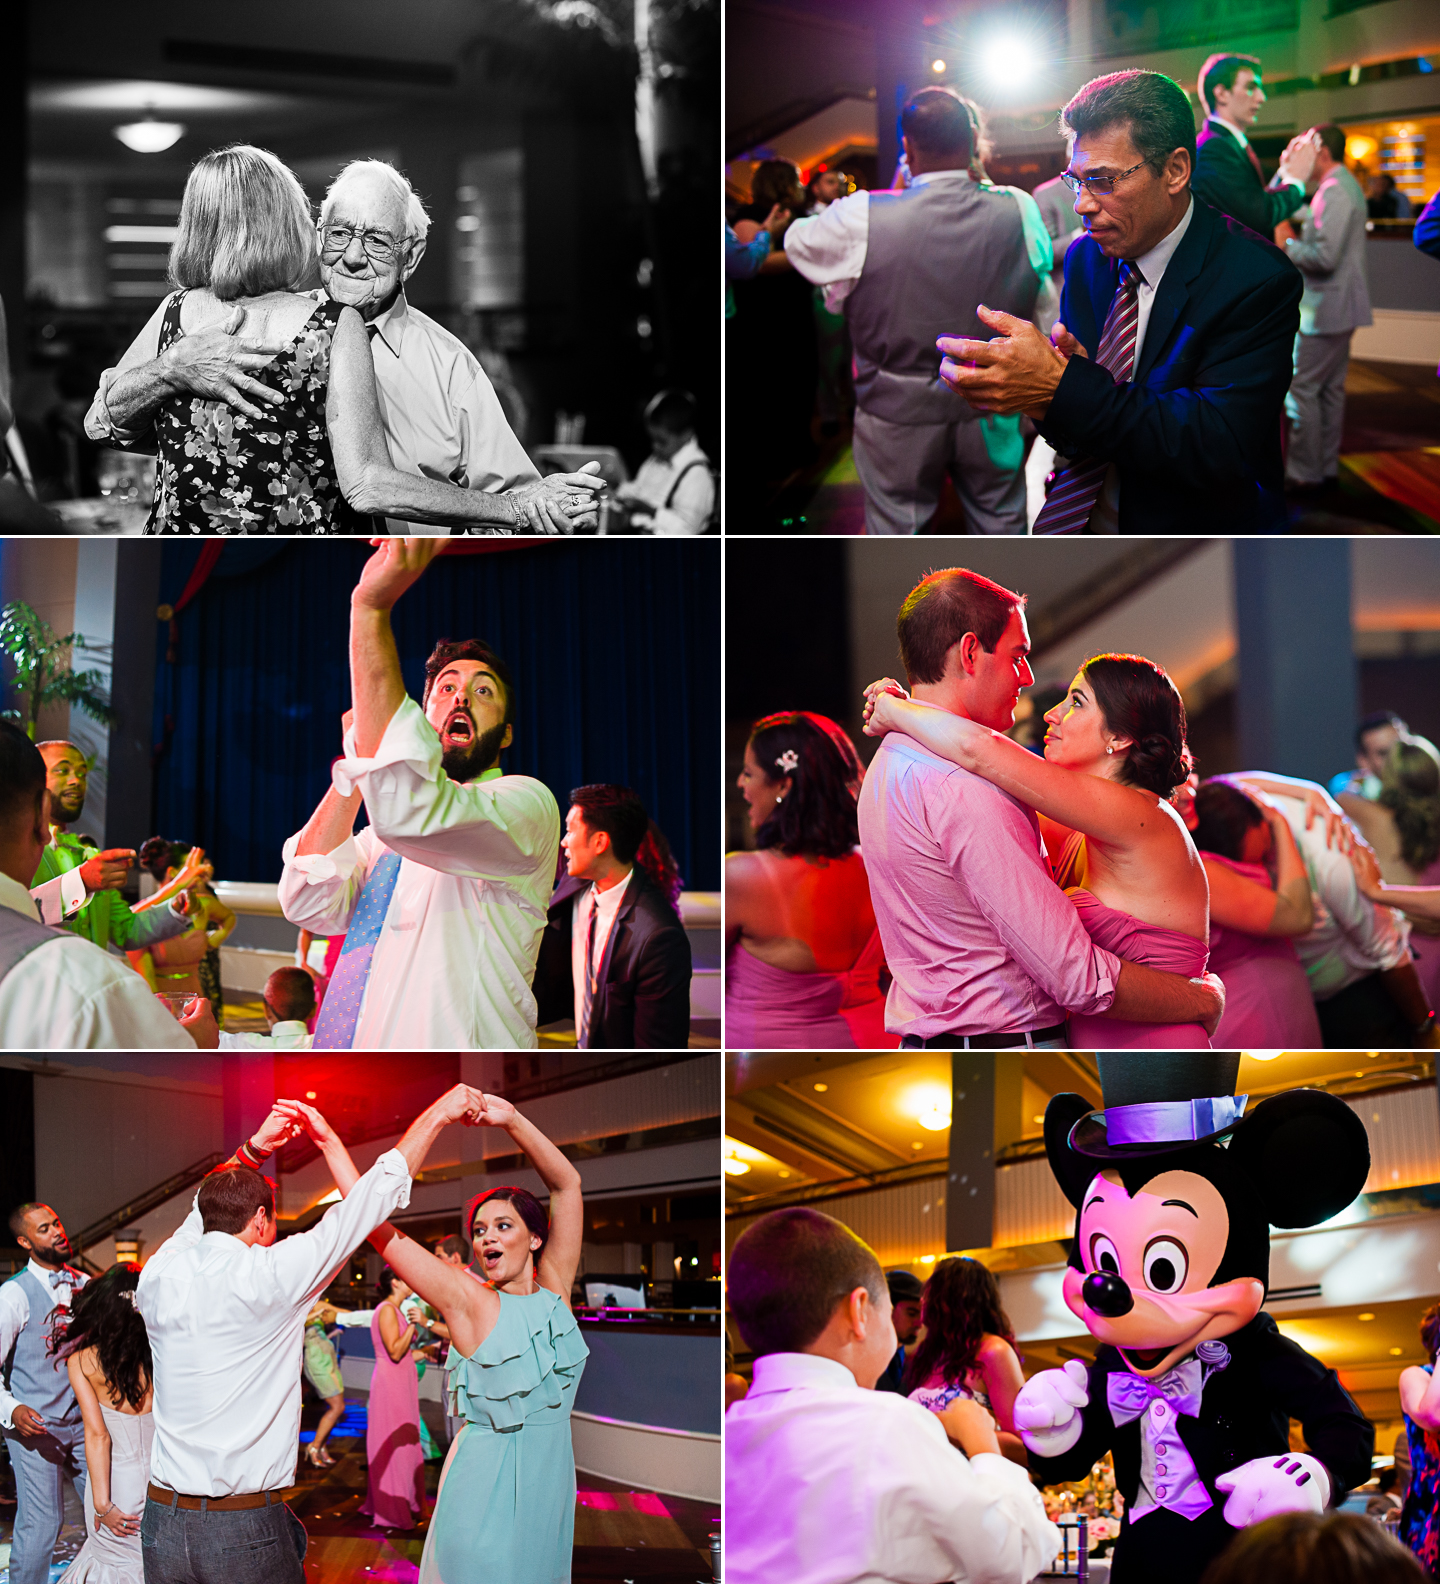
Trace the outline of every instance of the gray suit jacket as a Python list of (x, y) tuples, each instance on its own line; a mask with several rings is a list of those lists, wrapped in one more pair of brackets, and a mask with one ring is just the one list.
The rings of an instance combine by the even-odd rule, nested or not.
[(1305, 285), (1301, 303), (1300, 334), (1340, 334), (1373, 323), (1365, 269), (1366, 201), (1357, 180), (1347, 168), (1338, 164), (1328, 172), (1310, 202), (1310, 216), (1305, 222), (1300, 240), (1286, 243), (1286, 256), (1303, 273)]

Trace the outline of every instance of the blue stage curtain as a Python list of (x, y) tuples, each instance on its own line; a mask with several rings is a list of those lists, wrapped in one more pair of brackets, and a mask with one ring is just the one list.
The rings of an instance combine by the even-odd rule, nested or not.
[[(445, 555), (398, 603), (392, 616), (407, 689), (420, 699), (426, 658), (439, 638), (483, 637), (509, 665), (518, 688), (514, 744), (502, 757), (503, 770), (534, 776), (549, 785), (564, 815), (571, 787), (596, 781), (633, 786), (668, 839), (688, 888), (718, 890), (720, 845), (720, 573), (718, 541), (588, 540), (509, 548), (494, 554)], [(170, 628), (162, 622), (157, 635), (156, 746), (156, 834), (204, 846), (222, 880), (274, 882), (280, 877), (282, 843), (305, 823), (329, 783), (329, 767), (341, 751), (341, 715), (349, 707), (348, 600), (371, 549), (363, 541), (245, 541), (227, 544), (204, 589), (178, 617), (174, 664), (167, 660)], [(167, 543), (162, 570), (161, 600), (178, 600), (200, 551), (197, 541)]]

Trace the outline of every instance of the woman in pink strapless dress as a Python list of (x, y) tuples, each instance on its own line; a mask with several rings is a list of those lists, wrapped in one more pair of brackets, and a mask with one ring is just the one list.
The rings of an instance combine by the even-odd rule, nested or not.
[(895, 1049), (899, 1037), (885, 1033), (884, 956), (858, 841), (856, 797), (864, 772), (850, 737), (833, 720), (807, 713), (789, 712), (761, 719), (752, 730), (738, 784), (748, 808), (758, 850), (727, 856), (725, 887), (727, 934), (726, 1039), (729, 1046), (745, 1049)]
[[(1193, 843), (1171, 799), (1191, 771), (1183, 701), (1164, 669), (1140, 656), (1100, 655), (1085, 661), (1062, 702), (1046, 714), (1045, 757), (1039, 758), (1007, 737), (935, 705), (907, 700), (890, 679), (867, 688), (867, 735), (901, 729), (931, 751), (988, 780), (1038, 813), (1048, 852), (1061, 855), (1055, 871), (1093, 941), (1128, 962), (1194, 979), (1206, 972), (1209, 933), (1207, 880)], [(1069, 1018), (1069, 1041), (1075, 1048), (1208, 1049), (1211, 1041), (1200, 1023), (1146, 1023), (1105, 1015)]]
[(1314, 912), (1308, 874), (1288, 822), (1270, 798), (1219, 779), (1200, 784), (1187, 819), (1210, 883), (1210, 965), (1226, 986), (1226, 1007), (1214, 1039), (1224, 1049), (1317, 1049), (1323, 1040), (1307, 977), (1292, 942), (1313, 928)]
[(399, 1305), (413, 1291), (388, 1267), (380, 1277), (381, 1299), (370, 1322), (375, 1361), (367, 1407), (368, 1496), (360, 1511), (369, 1515), (376, 1526), (394, 1530), (410, 1530), (424, 1510), (424, 1459), (419, 1430), (418, 1372), (413, 1350), (416, 1328), (400, 1314)]

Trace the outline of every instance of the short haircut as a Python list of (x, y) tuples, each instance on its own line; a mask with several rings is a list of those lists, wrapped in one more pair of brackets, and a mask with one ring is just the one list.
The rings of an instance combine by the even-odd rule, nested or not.
[(1218, 53), (1209, 57), (1202, 66), (1197, 81), (1197, 94), (1207, 115), (1216, 113), (1213, 94), (1217, 87), (1232, 90), (1240, 72), (1246, 69), (1252, 70), (1258, 79), (1261, 75), (1261, 60), (1254, 55)]
[(751, 185), (752, 203), (767, 215), (776, 203), (796, 210), (803, 200), (803, 188), (798, 167), (790, 160), (772, 158), (760, 162), (753, 172)]
[(297, 291), (305, 284), (318, 258), (318, 244), (312, 222), (310, 204), (297, 177), (272, 152), (243, 144), (205, 155), (192, 169), (184, 190), (176, 237), (170, 251), (169, 278), (181, 288), (208, 287), (222, 302), (278, 290)]
[(948, 651), (972, 631), (986, 652), (993, 653), (1015, 612), (1025, 607), (1026, 598), (980, 575), (959, 567), (930, 572), (907, 596), (896, 619), (901, 659), (910, 683), (936, 683), (943, 678)]
[(454, 640), (446, 638), (439, 641), (426, 663), (426, 681), (422, 696), (422, 708), (426, 705), (435, 681), (439, 674), (453, 662), (462, 659), (476, 661), (495, 675), (503, 687), (505, 708), (504, 723), (513, 723), (515, 712), (515, 689), (510, 672), (498, 655), (481, 639)]
[(1391, 726), (1402, 735), (1409, 735), (1409, 729), (1405, 721), (1395, 713), (1387, 710), (1370, 713), (1363, 717), (1356, 726), (1354, 737), (1356, 749), (1361, 752), (1365, 751), (1364, 738), (1370, 732)]
[(216, 1231), (237, 1235), (249, 1225), (257, 1209), (264, 1209), (269, 1217), (274, 1217), (274, 1191), (269, 1181), (257, 1171), (245, 1165), (232, 1164), (223, 1166), (206, 1177), (200, 1185), (197, 1200), (205, 1233)]
[(9, 1229), (12, 1235), (18, 1237), (22, 1235), (28, 1236), (25, 1230), (26, 1219), (32, 1212), (49, 1208), (44, 1202), (30, 1201), (16, 1206), (10, 1213), (8, 1220)]
[(308, 1021), (316, 1008), (315, 984), (309, 973), (296, 965), (276, 969), (267, 979), (264, 990), (264, 999), (279, 1021)]
[(689, 392), (677, 389), (664, 389), (651, 399), (644, 410), (644, 420), (647, 426), (652, 426), (671, 436), (681, 436), (694, 431), (696, 422), (696, 400)]
[(406, 177), (390, 163), (375, 159), (361, 159), (348, 163), (330, 184), (321, 205), (320, 220), (322, 225), (328, 220), (336, 191), (349, 177), (370, 173), (380, 175), (391, 185), (406, 206), (405, 223), (406, 235), (424, 240), (428, 233), (430, 219), (423, 204)]
[(1314, 130), (1323, 146), (1334, 161), (1343, 162), (1346, 150), (1347, 136), (1343, 129), (1334, 123), (1325, 123), (1316, 126)]
[(1196, 162), (1196, 138), (1193, 113), (1186, 93), (1172, 78), (1152, 70), (1132, 69), (1096, 78), (1082, 87), (1061, 111), (1061, 128), (1073, 138), (1124, 125), (1138, 153), (1158, 176), (1176, 148), (1186, 151), (1192, 177)]
[(37, 801), (46, 790), (46, 766), (38, 749), (24, 731), (9, 721), (0, 720), (0, 822), (7, 827), (22, 817), (29, 819), (33, 817)]
[(169, 869), (182, 866), (190, 850), (186, 844), (156, 836), (147, 839), (142, 845), (137, 855), (138, 866), (153, 876), (157, 883), (163, 884)]
[(1204, 1584), (1423, 1584), (1432, 1577), (1411, 1552), (1374, 1520), (1356, 1513), (1332, 1510), (1323, 1513), (1291, 1512), (1262, 1521), (1237, 1533), (1204, 1574)]
[(649, 816), (638, 795), (629, 787), (611, 784), (594, 784), (572, 789), (570, 796), (571, 805), (579, 809), (584, 823), (591, 832), (603, 831), (609, 835), (614, 856), (622, 864), (632, 864), (649, 828)]
[(1194, 809), (1196, 823), (1191, 832), (1196, 849), (1240, 862), (1245, 839), (1249, 831), (1265, 822), (1264, 812), (1251, 796), (1240, 788), (1222, 779), (1210, 779), (1200, 783), (1195, 792)]
[(752, 1224), (738, 1237), (728, 1261), (727, 1290), (730, 1308), (743, 1339), (757, 1357), (773, 1353), (803, 1351), (821, 1335), (839, 1304), (858, 1288), (866, 1288), (873, 1304), (889, 1303), (886, 1280), (876, 1255), (856, 1234), (836, 1219), (805, 1206), (772, 1211)]
[(974, 103), (949, 87), (929, 86), (918, 91), (903, 108), (900, 116), (901, 130), (914, 146), (928, 155), (954, 156), (960, 165), (967, 165), (980, 150), (983, 133), (980, 108)]
[(38, 751), (51, 747), (56, 747), (73, 749), (85, 757), (84, 750), (68, 739), (48, 739), (39, 741), (35, 745)]
[(468, 1261), (470, 1254), (470, 1246), (467, 1240), (459, 1235), (451, 1233), (433, 1243), (433, 1251), (441, 1255), (454, 1255)]

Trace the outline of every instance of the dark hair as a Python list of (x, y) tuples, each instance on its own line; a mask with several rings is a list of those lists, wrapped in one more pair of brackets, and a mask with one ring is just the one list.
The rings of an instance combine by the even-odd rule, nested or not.
[(902, 132), (918, 150), (930, 155), (955, 156), (959, 164), (967, 166), (982, 150), (983, 130), (981, 112), (977, 105), (951, 88), (934, 85), (919, 90), (902, 109), (900, 119)]
[(28, 1201), (17, 1206), (9, 1213), (8, 1224), (11, 1234), (16, 1237), (29, 1235), (25, 1232), (25, 1220), (29, 1213), (36, 1210), (51, 1208), (45, 1202), (37, 1201)]
[(874, 1304), (888, 1303), (887, 1283), (876, 1255), (857, 1235), (839, 1221), (805, 1206), (773, 1211), (754, 1222), (738, 1238), (729, 1257), (726, 1286), (729, 1305), (743, 1339), (757, 1357), (773, 1353), (802, 1351), (820, 1336), (839, 1303), (863, 1286)]
[(1211, 56), (1202, 65), (1197, 80), (1197, 94), (1207, 115), (1216, 113), (1213, 97), (1214, 88), (1222, 87), (1228, 91), (1232, 89), (1241, 70), (1252, 69), (1258, 79), (1261, 74), (1261, 60), (1255, 55), (1218, 53)]
[[(747, 745), (770, 785), (790, 777), (791, 789), (754, 833), (759, 849), (777, 848), (788, 858), (803, 854), (835, 859), (852, 854), (859, 841), (856, 801), (864, 771), (851, 738), (835, 721), (811, 712), (783, 712), (765, 717), (753, 725)], [(786, 757), (793, 755), (792, 768), (785, 768)]]
[(1108, 728), (1132, 739), (1132, 745), (1125, 753), (1120, 778), (1126, 784), (1149, 790), (1167, 798), (1187, 778), (1195, 766), (1186, 744), (1186, 713), (1180, 694), (1164, 669), (1146, 658), (1134, 655), (1102, 654), (1087, 660), (1080, 670), (1091, 686)]
[(1368, 1518), (1340, 1510), (1318, 1514), (1306, 1512), (1284, 1514), (1240, 1531), (1203, 1574), (1202, 1584), (1424, 1584), (1430, 1577), (1409, 1550), (1385, 1532), (1383, 1526)]
[(963, 1384), (977, 1364), (980, 1345), (985, 1335), (997, 1335), (1014, 1347), (1014, 1331), (1001, 1303), (998, 1286), (992, 1273), (978, 1260), (965, 1256), (942, 1259), (935, 1267), (922, 1295), (922, 1319), (925, 1329), (924, 1338), (908, 1359), (903, 1385), (906, 1393), (921, 1385), (937, 1370), (947, 1383)]
[(1364, 737), (1370, 732), (1385, 727), (1392, 727), (1402, 735), (1408, 734), (1409, 728), (1403, 719), (1391, 711), (1379, 711), (1368, 714), (1361, 719), (1355, 729), (1354, 739), (1357, 752), (1364, 752)]
[(137, 859), (139, 867), (152, 875), (158, 883), (164, 883), (169, 868), (182, 866), (191, 849), (185, 844), (157, 836), (145, 840), (138, 852)]
[(474, 1241), (473, 1229), (475, 1216), (481, 1206), (493, 1199), (499, 1199), (510, 1203), (523, 1221), (531, 1234), (541, 1240), (541, 1248), (532, 1252), (533, 1264), (537, 1269), (549, 1242), (550, 1230), (547, 1213), (536, 1197), (525, 1188), (517, 1186), (502, 1186), (479, 1192), (467, 1205), (464, 1224), (466, 1237)]
[(315, 984), (309, 973), (300, 967), (288, 966), (273, 971), (266, 980), (263, 999), (275, 1014), (278, 1021), (308, 1021), (316, 1006)]
[(113, 1405), (125, 1403), (138, 1411), (153, 1380), (153, 1362), (146, 1324), (132, 1302), (142, 1268), (137, 1263), (118, 1263), (75, 1293), (67, 1323), (56, 1326), (46, 1350), (64, 1361), (79, 1350), (96, 1348), (100, 1369), (110, 1389)]
[(772, 158), (760, 162), (753, 173), (751, 181), (751, 203), (767, 212), (777, 203), (793, 209), (798, 207), (797, 195), (804, 196), (799, 169), (792, 161)]
[(1440, 1303), (1429, 1307), (1422, 1315), (1419, 1326), (1420, 1338), (1428, 1356), (1433, 1358), (1440, 1345)]
[(28, 819), (33, 816), (37, 801), (45, 793), (47, 772), (43, 757), (25, 732), (7, 720), (0, 720), (0, 821), (8, 825), (23, 815)]
[(394, 1282), (398, 1279), (404, 1280), (391, 1266), (387, 1265), (382, 1267), (376, 1282), (376, 1289), (378, 1297), (383, 1299), (392, 1295)]
[(902, 663), (912, 688), (916, 683), (937, 683), (943, 678), (948, 651), (968, 633), (974, 633), (987, 653), (993, 653), (1004, 634), (1015, 611), (1024, 609), (1027, 598), (964, 568), (950, 568), (930, 572), (908, 594), (897, 615), (897, 633)]
[(1377, 801), (1392, 813), (1404, 861), (1413, 871), (1424, 871), (1440, 853), (1440, 755), (1433, 744), (1423, 737), (1404, 735), (1396, 742), (1387, 755), (1381, 774), (1382, 789)]
[(1136, 150), (1158, 177), (1170, 156), (1177, 148), (1186, 151), (1192, 177), (1196, 166), (1196, 139), (1193, 114), (1186, 92), (1170, 77), (1152, 70), (1134, 69), (1105, 75), (1086, 84), (1061, 110), (1061, 128), (1075, 138), (1125, 124)]
[(602, 831), (609, 835), (614, 856), (622, 864), (632, 864), (649, 827), (648, 815), (637, 794), (629, 787), (611, 784), (593, 784), (572, 789), (569, 803), (579, 809), (584, 825), (593, 833)]
[(1347, 138), (1344, 130), (1334, 123), (1322, 123), (1313, 128), (1320, 141), (1333, 160), (1343, 162), (1345, 154)]
[(246, 1165), (233, 1164), (220, 1167), (201, 1182), (197, 1198), (205, 1233), (216, 1231), (237, 1235), (249, 1225), (257, 1209), (264, 1209), (269, 1217), (274, 1217), (274, 1191), (269, 1181), (257, 1171)]
[(1195, 823), (1191, 832), (1195, 848), (1240, 862), (1246, 833), (1265, 821), (1264, 813), (1254, 799), (1241, 789), (1220, 778), (1202, 781), (1195, 791), (1194, 806)]
[(452, 1233), (434, 1242), (433, 1248), (436, 1252), (451, 1255), (457, 1255), (468, 1261), (470, 1254), (470, 1246), (466, 1239), (459, 1235)]
[(635, 863), (644, 870), (652, 882), (678, 914), (683, 890), (683, 881), (666, 838), (653, 819), (647, 822), (647, 832), (635, 855)]
[(1380, 1492), (1387, 1494), (1392, 1490), (1398, 1477), (1398, 1468), (1393, 1464), (1381, 1470), (1377, 1477), (1377, 1482)]
[(454, 661), (462, 659), (476, 661), (494, 674), (502, 685), (505, 705), (504, 723), (512, 724), (514, 720), (516, 692), (510, 672), (504, 662), (482, 639), (451, 640), (447, 638), (439, 641), (425, 664), (426, 680), (422, 695), (422, 708), (426, 705), (435, 681), (439, 674)]
[(672, 436), (681, 436), (694, 430), (696, 422), (696, 399), (687, 391), (675, 389), (664, 389), (651, 399), (644, 410), (644, 420), (648, 426), (653, 426)]

